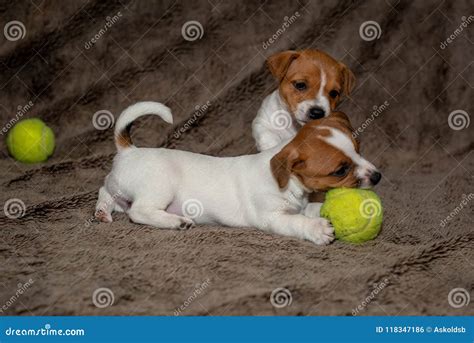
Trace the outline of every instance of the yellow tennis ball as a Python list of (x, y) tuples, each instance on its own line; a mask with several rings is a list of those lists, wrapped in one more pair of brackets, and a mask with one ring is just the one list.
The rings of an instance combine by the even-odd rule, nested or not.
[(46, 161), (53, 152), (55, 147), (55, 137), (53, 131), (41, 120), (37, 118), (23, 120), (17, 123), (8, 133), (6, 140), (7, 147), (11, 156), (12, 156), (17, 160), (26, 163), (34, 163)]
[(321, 216), (329, 220), (334, 228), (336, 238), (343, 241), (354, 243), (361, 243), (375, 238), (379, 233), (381, 228), (383, 216), (383, 209), (380, 198), (371, 190), (343, 188), (338, 188), (327, 191), (325, 201), (320, 210)]

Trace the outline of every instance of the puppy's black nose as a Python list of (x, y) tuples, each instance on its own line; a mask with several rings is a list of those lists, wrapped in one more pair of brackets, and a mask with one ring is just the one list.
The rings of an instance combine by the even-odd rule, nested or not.
[(376, 171), (375, 171), (371, 174), (370, 179), (371, 183), (374, 185), (375, 185), (380, 181), (382, 176), (380, 172)]
[(314, 120), (315, 119), (320, 119), (324, 117), (325, 113), (325, 112), (322, 108), (318, 107), (311, 107), (309, 111), (309, 118)]

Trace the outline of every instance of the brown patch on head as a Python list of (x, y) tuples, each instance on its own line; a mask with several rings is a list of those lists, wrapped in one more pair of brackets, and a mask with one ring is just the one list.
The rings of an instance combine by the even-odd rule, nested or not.
[(280, 189), (286, 187), (291, 175), (296, 176), (303, 184), (307, 188), (313, 191), (323, 191), (337, 187), (356, 187), (359, 181), (355, 175), (356, 166), (353, 161), (340, 150), (325, 142), (321, 137), (326, 137), (332, 133), (328, 130), (320, 127), (321, 126), (331, 127), (339, 130), (352, 139), (354, 145), (356, 145), (355, 139), (353, 139), (349, 122), (341, 119), (341, 115), (310, 121), (298, 132), (297, 136), (278, 153), (272, 159), (270, 163), (272, 172), (279, 185)]
[(349, 119), (345, 113), (340, 111), (335, 111), (331, 113), (330, 117), (335, 120), (341, 123), (341, 125), (342, 125), (352, 131), (353, 131), (353, 129)]
[[(302, 50), (300, 51), (286, 51), (275, 54), (268, 58), (267, 64), (271, 72), (279, 82), (280, 94), (286, 103), (291, 112), (294, 113), (299, 103), (306, 100), (314, 100), (319, 92), (321, 85), (321, 72), (323, 71), (326, 77), (326, 82), (322, 94), (328, 99), (331, 110), (334, 110), (341, 99), (342, 94), (349, 95), (355, 85), (355, 79), (354, 75), (347, 66), (321, 51), (317, 50)], [(298, 89), (305, 85), (304, 89)]]
[(355, 149), (358, 153), (359, 152), (360, 144), (359, 140), (352, 134), (354, 130), (346, 114), (340, 111), (331, 112), (331, 113), (329, 117), (339, 122), (351, 132), (351, 136), (352, 140), (355, 145)]

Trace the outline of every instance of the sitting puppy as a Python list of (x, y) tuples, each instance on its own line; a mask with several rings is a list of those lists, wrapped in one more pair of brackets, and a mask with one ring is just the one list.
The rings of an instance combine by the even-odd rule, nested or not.
[(111, 170), (99, 192), (99, 197), (96, 208), (96, 217), (103, 222), (112, 222), (112, 211), (125, 211), (133, 222), (169, 229), (186, 229), (195, 224), (215, 223), (235, 227), (254, 227), (279, 234), (308, 240), (317, 244), (327, 244), (334, 239), (333, 229), (327, 220), (305, 215), (308, 193), (326, 190), (333, 187), (372, 187), (378, 173), (375, 167), (359, 155), (346, 120), (343, 116), (333, 116), (306, 124), (292, 141), (257, 154), (222, 158), (182, 151), (159, 148), (138, 148), (132, 145), (129, 131), (133, 121), (139, 117), (148, 114), (157, 115), (167, 122), (172, 123), (172, 114), (167, 106), (154, 102), (141, 102), (127, 108), (118, 119), (115, 130), (115, 141), (118, 151)]
[(261, 151), (271, 148), (282, 142), (292, 139), (301, 126), (310, 120), (319, 119), (330, 115), (340, 101), (343, 94), (349, 95), (355, 84), (355, 77), (346, 65), (337, 61), (327, 54), (318, 50), (303, 50), (299, 51), (286, 51), (270, 56), (267, 61), (267, 65), (273, 75), (279, 82), (279, 88), (265, 98), (252, 125), (253, 136), (256, 141), (257, 150)]

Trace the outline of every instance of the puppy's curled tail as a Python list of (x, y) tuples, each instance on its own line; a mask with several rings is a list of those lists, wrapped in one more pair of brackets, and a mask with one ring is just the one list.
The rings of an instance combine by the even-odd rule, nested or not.
[(134, 120), (135, 120), (139, 117), (150, 114), (151, 115), (156, 115), (162, 118), (166, 122), (172, 124), (173, 120), (171, 110), (166, 106), (158, 102), (146, 101), (144, 102), (139, 102), (126, 108), (121, 114), (115, 125), (115, 142), (118, 152), (133, 146), (133, 144), (130, 135), (130, 129)]

